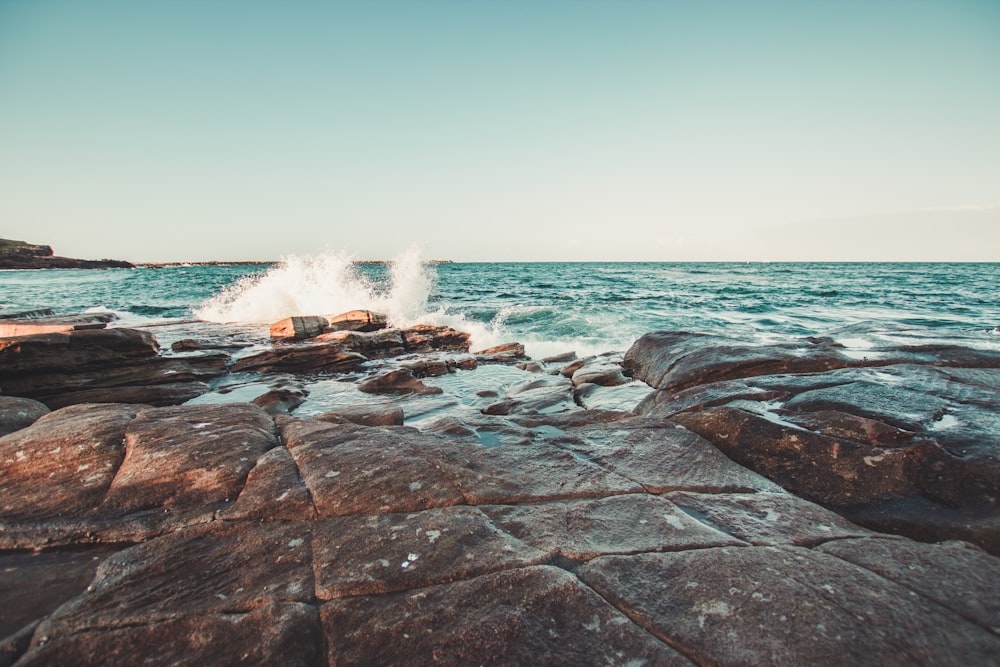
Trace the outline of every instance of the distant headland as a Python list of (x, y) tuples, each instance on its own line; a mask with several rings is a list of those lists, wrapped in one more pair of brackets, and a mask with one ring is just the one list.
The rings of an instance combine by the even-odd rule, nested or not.
[[(0, 238), (0, 270), (9, 269), (97, 269), (120, 268), (166, 268), (190, 266), (240, 266), (245, 265), (268, 266), (280, 263), (278, 260), (210, 261), (141, 262), (133, 263), (127, 261), (110, 259), (88, 260), (56, 256), (52, 247), (47, 245), (38, 245), (20, 241)], [(355, 264), (389, 264), (392, 260), (356, 260)], [(428, 264), (451, 264), (454, 260), (428, 260)]]
[(51, 246), (30, 244), (23, 241), (0, 239), (0, 269), (97, 269), (120, 268), (136, 268), (133, 264), (127, 261), (106, 259), (98, 260), (88, 260), (56, 256)]

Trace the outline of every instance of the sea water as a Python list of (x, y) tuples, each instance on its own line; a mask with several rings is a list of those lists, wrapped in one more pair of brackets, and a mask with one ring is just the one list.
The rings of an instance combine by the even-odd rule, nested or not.
[(653, 330), (685, 330), (727, 335), (745, 340), (775, 342), (810, 336), (830, 336), (849, 343), (949, 341), (979, 347), (1000, 348), (1000, 264), (679, 263), (426, 263), (413, 250), (387, 263), (358, 263), (343, 253), (288, 258), (273, 265), (201, 265), (113, 270), (0, 271), (0, 314), (44, 308), (63, 313), (110, 310), (120, 317), (119, 325), (143, 325), (193, 319), (216, 322), (267, 323), (292, 315), (334, 314), (358, 308), (384, 312), (398, 327), (421, 323), (451, 326), (473, 334), (473, 350), (512, 340), (524, 343), (530, 356), (537, 358), (572, 350), (582, 355), (625, 350), (640, 335)]

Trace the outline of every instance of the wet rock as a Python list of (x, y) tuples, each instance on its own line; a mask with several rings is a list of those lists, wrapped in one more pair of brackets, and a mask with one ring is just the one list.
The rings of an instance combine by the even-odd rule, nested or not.
[(348, 312), (326, 318), (328, 320), (327, 329), (331, 331), (351, 331), (370, 332), (387, 328), (387, 319), (385, 315), (366, 310), (353, 310)]
[(85, 330), (7, 338), (0, 339), (0, 385), (8, 391), (7, 382), (24, 374), (33, 374), (46, 371), (69, 372), (85, 369), (126, 363), (156, 357), (158, 345), (153, 334), (131, 329), (117, 328), (115, 329)]
[(706, 384), (678, 391), (655, 391), (648, 394), (635, 408), (636, 413), (647, 417), (669, 418), (682, 412), (695, 411), (718, 406), (735, 401), (770, 401), (787, 398), (789, 392), (772, 389), (767, 389), (750, 385), (744, 380), (733, 380)]
[(214, 350), (231, 350), (247, 348), (252, 346), (251, 343), (235, 341), (223, 341), (203, 340), (188, 338), (183, 338), (172, 343), (170, 347), (171, 351), (176, 352), (190, 352)]
[(44, 397), (45, 402), (54, 409), (76, 404), (95, 403), (129, 403), (144, 404), (158, 407), (178, 405), (211, 391), (209, 385), (199, 381), (98, 388), (54, 394)]
[(391, 593), (472, 578), (501, 570), (542, 563), (550, 556), (497, 529), (486, 515), (476, 507), (451, 507), (408, 514), (392, 514), (364, 517), (345, 517), (323, 520), (315, 524), (313, 544), (317, 597), (322, 600), (351, 596)]
[(586, 383), (609, 387), (622, 385), (631, 381), (623, 375), (621, 364), (604, 361), (599, 363), (587, 364), (572, 373), (572, 383), (576, 386)]
[(442, 417), (420, 427), (422, 432), (443, 435), (476, 438), (477, 432), (461, 421), (452, 417)]
[(409, 370), (403, 369), (398, 369), (375, 376), (358, 384), (358, 390), (365, 393), (376, 394), (439, 394), (444, 392), (441, 388), (427, 385), (415, 378)]
[(437, 377), (445, 375), (452, 371), (446, 360), (442, 359), (422, 359), (418, 361), (405, 364), (403, 368), (418, 378), (427, 377)]
[(844, 412), (889, 424), (905, 430), (923, 430), (946, 412), (947, 404), (945, 400), (902, 387), (868, 381), (861, 381), (799, 393), (784, 404), (784, 408), (791, 411), (804, 412), (831, 411)]
[(573, 361), (577, 359), (577, 355), (575, 351), (568, 352), (548, 357), (541, 360), (542, 364), (550, 364), (565, 363)]
[(442, 351), (449, 351), (468, 352), (470, 337), (468, 333), (460, 332), (449, 327), (440, 327), (425, 325), (416, 325), (416, 326), (401, 330), (404, 347), (408, 353), (424, 353)]
[(587, 383), (577, 386), (573, 392), (573, 399), (576, 404), (586, 410), (603, 410), (625, 412), (632, 412), (652, 391), (646, 384), (638, 382), (628, 382), (630, 383), (614, 386), (602, 386)]
[(326, 330), (328, 323), (326, 317), (316, 316), (293, 316), (281, 320), (270, 325), (269, 333), (272, 339), (296, 340), (315, 337)]
[(361, 354), (370, 359), (378, 359), (399, 356), (407, 353), (402, 334), (399, 329), (385, 329), (371, 332), (353, 331), (339, 331), (328, 333), (318, 336), (315, 340), (335, 345), (340, 349)]
[(512, 422), (528, 428), (535, 428), (541, 426), (551, 427), (563, 430), (598, 424), (608, 424), (635, 417), (633, 413), (624, 411), (599, 409), (589, 409), (572, 412), (550, 414), (516, 415), (511, 417)]
[(602, 557), (583, 565), (578, 573), (582, 580), (653, 634), (680, 647), (700, 664), (955, 664), (976, 663), (1000, 650), (1000, 637), (893, 582), (825, 554), (796, 547), (729, 547), (670, 553)]
[(693, 519), (667, 500), (645, 494), (632, 494), (598, 499), (519, 505), (485, 506), (480, 508), (494, 519), (501, 528), (534, 547), (573, 560), (587, 560), (601, 555), (680, 550), (739, 545), (744, 543)]
[(516, 365), (517, 369), (523, 370), (527, 372), (538, 373), (542, 373), (546, 371), (546, 369), (544, 365), (538, 362), (524, 362)]
[(319, 372), (345, 373), (358, 369), (368, 358), (358, 353), (344, 351), (335, 345), (327, 343), (305, 343), (278, 347), (238, 359), (232, 366), (232, 372), (271, 372), (278, 371), (298, 373)]
[(910, 443), (916, 434), (912, 431), (907, 431), (880, 421), (836, 410), (822, 410), (814, 413), (787, 414), (785, 418), (792, 423), (812, 431), (835, 438), (842, 438), (887, 447), (904, 446)]
[(40, 402), (31, 399), (11, 396), (0, 396), (0, 437), (29, 426), (46, 414), (50, 412), (49, 408)]
[(719, 494), (705, 494), (685, 492), (672, 492), (665, 497), (686, 512), (722, 532), (749, 543), (760, 546), (792, 545), (799, 546), (812, 546), (833, 540), (867, 536), (869, 532), (845, 520), (836, 513), (787, 493)]
[(557, 376), (543, 375), (514, 385), (508, 388), (504, 399), (488, 406), (482, 410), (483, 414), (493, 415), (526, 414), (564, 412), (579, 409), (572, 397), (572, 383), (564, 378)]
[(687, 660), (664, 643), (650, 636), (568, 573), (555, 567), (540, 566), (514, 570), (412, 592), (338, 599), (321, 607), (331, 664), (546, 664), (557, 665), (614, 664), (689, 665)]
[(373, 402), (361, 402), (348, 405), (340, 406), (315, 417), (317, 419), (329, 421), (332, 417), (356, 424), (368, 426), (390, 426), (403, 425), (405, 416), (403, 409), (391, 403)]
[(271, 415), (282, 414), (289, 414), (296, 408), (305, 402), (308, 392), (302, 389), (292, 388), (280, 388), (278, 389), (273, 389), (262, 395), (254, 399), (251, 403), (260, 407), (266, 412)]
[(494, 346), (474, 353), (478, 363), (493, 363), (512, 364), (527, 358), (523, 344), (514, 342)]
[(781, 492), (781, 488), (769, 480), (733, 462), (705, 439), (668, 421), (641, 418), (616, 421), (607, 425), (597, 425), (574, 429), (557, 443), (611, 471), (642, 485), (647, 492), (658, 493), (682, 490), (710, 493), (751, 493), (759, 491)]
[(919, 493), (918, 479), (920, 470), (935, 454), (935, 447), (927, 443), (918, 443), (907, 447), (879, 448), (843, 439), (830, 437), (790, 425), (785, 425), (746, 411), (731, 407), (721, 407), (674, 416), (675, 420), (709, 440), (724, 453), (737, 462), (762, 473), (785, 488), (807, 499), (827, 505), (856, 505)]
[(633, 344), (624, 357), (623, 365), (627, 373), (657, 389), (678, 390), (719, 381), (783, 373), (813, 373), (855, 365), (854, 361), (832, 346), (826, 347), (806, 344), (802, 346), (750, 345), (734, 339), (687, 332), (655, 332), (644, 335)]

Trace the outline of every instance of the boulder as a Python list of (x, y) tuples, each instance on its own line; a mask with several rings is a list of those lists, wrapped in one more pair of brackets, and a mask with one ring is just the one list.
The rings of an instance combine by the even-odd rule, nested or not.
[(269, 331), (271, 339), (296, 340), (314, 337), (326, 331), (328, 322), (326, 318), (319, 316), (293, 316), (281, 320), (270, 325)]
[(390, 426), (403, 425), (405, 416), (403, 409), (391, 403), (373, 402), (361, 402), (343, 406), (339, 406), (315, 417), (316, 419), (327, 420), (334, 418), (361, 425), (370, 426)]
[(523, 344), (514, 342), (494, 346), (474, 353), (476, 358), (479, 363), (504, 363), (511, 364), (527, 358)]
[(441, 327), (425, 325), (416, 325), (416, 326), (401, 330), (404, 347), (410, 353), (421, 353), (441, 351), (448, 351), (469, 352), (470, 335), (453, 329), (449, 327)]
[(241, 358), (234, 362), (231, 369), (234, 372), (273, 372), (277, 371), (294, 373), (325, 372), (343, 373), (355, 370), (368, 360), (365, 356), (354, 352), (346, 352), (336, 345), (325, 343), (308, 343), (278, 347)]
[(31, 399), (11, 396), (0, 396), (0, 437), (29, 426), (46, 414), (50, 412), (49, 408), (42, 403)]
[(282, 414), (288, 414), (307, 400), (308, 391), (298, 388), (281, 388), (273, 389), (253, 399), (252, 403), (260, 407), (266, 412), (271, 415)]
[(320, 335), (316, 340), (336, 345), (341, 349), (361, 354), (371, 359), (378, 359), (399, 356), (407, 353), (401, 331), (397, 329), (385, 329), (371, 332), (355, 331), (337, 331)]
[(366, 310), (354, 310), (334, 316), (328, 317), (327, 331), (349, 331), (372, 332), (388, 327), (386, 316)]
[(75, 330), (67, 332), (13, 337), (0, 339), (0, 385), (5, 387), (8, 380), (22, 375), (50, 371), (62, 373), (124, 364), (155, 357), (159, 347), (154, 336), (147, 332), (124, 328)]
[(415, 378), (409, 370), (403, 369), (399, 369), (383, 373), (362, 382), (358, 385), (358, 390), (365, 393), (374, 394), (439, 394), (444, 392), (441, 388), (427, 385)]

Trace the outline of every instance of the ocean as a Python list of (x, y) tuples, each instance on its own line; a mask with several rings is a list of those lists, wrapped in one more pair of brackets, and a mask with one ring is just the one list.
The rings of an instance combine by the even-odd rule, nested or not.
[(949, 341), (977, 347), (1000, 348), (1000, 264), (788, 263), (427, 263), (413, 251), (387, 263), (356, 263), (348, 255), (333, 253), (286, 259), (275, 265), (199, 265), (107, 270), (0, 271), (0, 314), (44, 308), (63, 313), (110, 310), (120, 317), (119, 326), (138, 326), (195, 319), (213, 322), (268, 323), (290, 315), (333, 314), (359, 308), (386, 312), (393, 323), (404, 326), (416, 323), (445, 324), (473, 334), (473, 350), (512, 340), (524, 343), (530, 356), (540, 358), (572, 350), (582, 355), (625, 350), (638, 336), (653, 330), (686, 330), (723, 334), (750, 341), (775, 342), (810, 336), (829, 336), (857, 347), (880, 342)]

